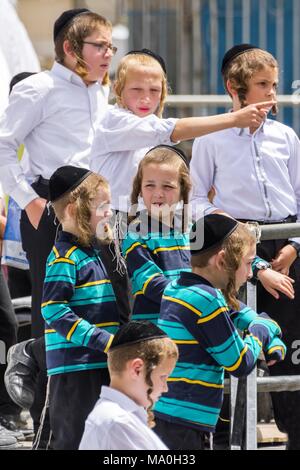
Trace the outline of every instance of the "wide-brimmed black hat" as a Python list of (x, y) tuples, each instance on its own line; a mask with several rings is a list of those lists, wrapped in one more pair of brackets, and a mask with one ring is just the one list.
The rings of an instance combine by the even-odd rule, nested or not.
[(221, 68), (221, 73), (224, 75), (226, 69), (233, 60), (237, 57), (245, 52), (251, 50), (258, 49), (260, 48), (256, 46), (251, 44), (243, 43), (245, 44), (239, 44), (234, 46), (226, 52), (223, 58)]
[(190, 233), (190, 247), (191, 255), (197, 255), (213, 249), (221, 245), (231, 234), (236, 228), (238, 224), (237, 220), (221, 214), (209, 214), (199, 219), (193, 226)]
[(60, 32), (70, 23), (73, 18), (77, 16), (85, 13), (89, 13), (92, 12), (88, 9), (84, 8), (79, 8), (75, 9), (72, 9), (64, 11), (57, 19), (54, 24), (53, 36), (55, 41)]
[(67, 193), (75, 189), (86, 178), (92, 173), (91, 171), (83, 168), (80, 168), (69, 165), (58, 168), (50, 177), (49, 184), (49, 201), (54, 202), (63, 196)]
[(166, 333), (164, 332), (157, 326), (151, 322), (146, 320), (136, 321), (133, 320), (121, 326), (114, 337), (109, 350), (110, 351), (120, 347), (135, 344), (153, 339), (162, 338), (167, 337)]
[(142, 54), (150, 56), (156, 60), (159, 63), (163, 70), (165, 74), (167, 73), (166, 68), (165, 62), (163, 58), (158, 54), (148, 49), (144, 48), (143, 49), (137, 50), (133, 50), (129, 51), (126, 55), (137, 54)]

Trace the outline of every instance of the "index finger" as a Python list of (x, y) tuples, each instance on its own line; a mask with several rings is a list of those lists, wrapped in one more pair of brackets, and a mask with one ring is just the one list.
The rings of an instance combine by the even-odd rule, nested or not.
[(258, 109), (265, 108), (270, 108), (276, 104), (278, 102), (274, 101), (266, 101), (264, 102), (256, 103), (255, 105)]

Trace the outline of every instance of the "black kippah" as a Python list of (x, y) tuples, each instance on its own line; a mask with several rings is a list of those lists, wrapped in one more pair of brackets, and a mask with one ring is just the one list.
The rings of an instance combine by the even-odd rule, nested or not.
[(124, 346), (135, 344), (153, 339), (168, 337), (165, 333), (157, 326), (151, 322), (146, 320), (142, 320), (140, 321), (131, 321), (121, 326), (114, 337), (110, 347), (109, 351)]
[(9, 87), (9, 94), (11, 93), (13, 88), (16, 84), (32, 75), (36, 74), (38, 72), (22, 72), (13, 76), (10, 82)]
[(152, 151), (161, 148), (165, 148), (171, 150), (179, 156), (184, 162), (189, 169), (189, 162), (187, 157), (183, 150), (180, 149), (166, 144), (161, 144), (152, 148), (147, 152), (145, 156)]
[(65, 195), (67, 193), (73, 190), (88, 176), (92, 173), (91, 171), (83, 168), (78, 168), (73, 166), (67, 165), (69, 166), (63, 166), (59, 168), (54, 172), (50, 178), (49, 183), (49, 201), (53, 202)]
[(58, 18), (55, 22), (54, 25), (54, 32), (53, 30), (54, 41), (55, 41), (59, 33), (66, 27), (68, 23), (70, 23), (73, 18), (84, 13), (88, 13), (92, 12), (88, 9), (84, 8), (79, 8), (75, 9), (72, 9), (64, 11)]
[(231, 234), (236, 228), (238, 224), (236, 220), (221, 214), (209, 214), (199, 219), (193, 226), (190, 233), (190, 247), (191, 255), (197, 255), (199, 254), (215, 248), (223, 243)]
[(165, 74), (167, 73), (166, 68), (165, 62), (163, 58), (158, 54), (148, 49), (144, 48), (140, 50), (134, 50), (130, 51), (125, 55), (138, 54), (142, 54), (150, 56), (156, 60), (157, 61), (158, 61), (162, 68)]
[(226, 52), (223, 58), (222, 62), (221, 71), (222, 75), (224, 75), (226, 69), (233, 60), (240, 55), (245, 52), (250, 50), (259, 49), (256, 45), (246, 44), (241, 44), (233, 46), (233, 47)]

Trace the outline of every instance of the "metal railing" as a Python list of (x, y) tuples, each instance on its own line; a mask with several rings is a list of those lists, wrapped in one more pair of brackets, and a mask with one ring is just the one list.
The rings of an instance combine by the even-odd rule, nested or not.
[[(208, 106), (215, 107), (232, 106), (232, 101), (228, 95), (169, 95), (166, 100), (166, 104), (171, 106), (180, 108), (181, 107), (210, 107)], [(295, 95), (277, 95), (277, 101), (279, 105), (288, 106), (295, 106), (300, 105), (300, 95)]]
[[(257, 392), (269, 392), (296, 391), (300, 390), (300, 375), (269, 377), (257, 377), (257, 367), (247, 376), (238, 379), (232, 376), (225, 381), (225, 393), (230, 393), (231, 403), (231, 433), (230, 446), (232, 450), (242, 450), (243, 431), (245, 430), (245, 450), (253, 450), (257, 449)], [(260, 226), (261, 232), (260, 240), (267, 240), (286, 239), (292, 237), (300, 237), (300, 223), (289, 223), (285, 224), (272, 224)], [(256, 311), (256, 286), (247, 282), (247, 305)]]

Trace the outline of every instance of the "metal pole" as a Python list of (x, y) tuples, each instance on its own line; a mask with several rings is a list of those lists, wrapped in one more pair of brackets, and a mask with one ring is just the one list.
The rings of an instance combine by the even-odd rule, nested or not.
[[(251, 373), (246, 377), (246, 435), (245, 450), (253, 450), (257, 449), (257, 367), (255, 366)], [(255, 311), (256, 311), (256, 286), (248, 282), (247, 285), (247, 305)]]

